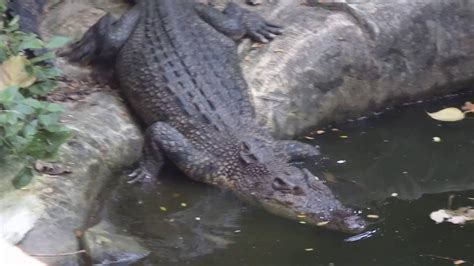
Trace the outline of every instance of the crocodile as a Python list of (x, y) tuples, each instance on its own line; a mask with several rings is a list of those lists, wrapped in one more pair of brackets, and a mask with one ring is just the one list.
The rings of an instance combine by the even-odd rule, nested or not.
[(282, 33), (282, 28), (266, 21), (259, 15), (231, 2), (221, 11), (208, 4), (190, 0), (141, 0), (117, 20), (110, 14), (105, 15), (62, 55), (73, 63), (109, 66), (113, 69), (117, 83), (124, 98), (146, 126), (143, 156), (137, 169), (131, 174), (132, 182), (148, 180), (157, 176), (166, 159), (172, 162), (191, 179), (220, 187), (232, 191), (239, 197), (263, 207), (271, 213), (338, 231), (358, 234), (366, 228), (367, 222), (352, 209), (342, 204), (327, 185), (305, 169), (297, 168), (293, 162), (317, 155), (319, 151), (314, 146), (293, 140), (275, 140), (267, 130), (259, 125), (249, 95), (249, 89), (243, 77), (237, 52), (237, 42), (246, 36), (259, 43), (266, 43)]
[(19, 23), (20, 25), (20, 29), (24, 32), (33, 33), (40, 36), (39, 27), (38, 28), (39, 21), (38, 21), (47, 2), (47, 0), (11, 0), (7, 2), (7, 6), (10, 12), (9, 13), (17, 15), (20, 17)]

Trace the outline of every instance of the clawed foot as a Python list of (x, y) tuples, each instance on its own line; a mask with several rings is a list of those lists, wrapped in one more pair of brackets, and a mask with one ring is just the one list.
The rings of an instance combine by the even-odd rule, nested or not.
[(149, 181), (156, 176), (157, 176), (158, 172), (156, 165), (150, 162), (144, 162), (142, 161), (137, 169), (136, 169), (131, 173), (127, 176), (131, 178), (131, 179), (127, 181), (128, 184), (132, 184), (137, 183)]
[(143, 169), (140, 167), (136, 169), (135, 170), (127, 176), (131, 178), (131, 179), (126, 182), (129, 184), (133, 184), (138, 182), (142, 182), (143, 180), (150, 179), (152, 178), (150, 174), (146, 169)]
[(272, 40), (278, 35), (282, 35), (283, 31), (282, 27), (268, 22), (258, 15), (250, 12), (245, 14), (246, 17), (245, 22), (246, 30), (247, 28), (246, 34), (254, 41), (263, 43), (267, 43)]

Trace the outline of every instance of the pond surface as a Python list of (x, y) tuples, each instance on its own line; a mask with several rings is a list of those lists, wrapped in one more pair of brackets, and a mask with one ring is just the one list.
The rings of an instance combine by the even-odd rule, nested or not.
[[(107, 209), (110, 219), (133, 235), (143, 239), (142, 243), (154, 253), (151, 257), (137, 265), (387, 265), (453, 265), (454, 260), (474, 261), (474, 225), (459, 226), (448, 224), (435, 224), (429, 217), (430, 212), (447, 207), (449, 195), (454, 195), (453, 207), (474, 206), (474, 118), (452, 123), (438, 122), (429, 118), (424, 111), (435, 111), (447, 106), (459, 107), (466, 101), (474, 101), (474, 92), (460, 95), (423, 103), (418, 103), (388, 110), (381, 114), (327, 128), (323, 134), (310, 134), (301, 140), (319, 145), (324, 156), (319, 162), (305, 162), (317, 176), (325, 177), (346, 204), (359, 207), (365, 213), (379, 216), (366, 235), (354, 238), (343, 234), (327, 231), (275, 216), (241, 202), (228, 192), (190, 181), (175, 170), (167, 170), (158, 187), (145, 189), (135, 186), (121, 186), (114, 193)], [(439, 137), (442, 142), (434, 142), (432, 137)]]

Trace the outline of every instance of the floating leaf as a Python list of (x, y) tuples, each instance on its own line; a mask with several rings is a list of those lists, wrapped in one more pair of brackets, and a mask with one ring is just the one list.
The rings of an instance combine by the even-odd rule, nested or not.
[(460, 209), (454, 210), (441, 209), (430, 214), (430, 218), (437, 223), (450, 222), (448, 223), (457, 224), (463, 224), (471, 222), (474, 222), (474, 209), (473, 209), (469, 207), (461, 207)]
[(436, 120), (446, 122), (453, 122), (462, 120), (465, 118), (465, 114), (459, 109), (454, 107), (449, 107), (433, 113), (427, 113), (430, 117)]
[(15, 87), (25, 88), (30, 86), (36, 81), (36, 77), (26, 71), (26, 65), (28, 64), (28, 60), (22, 55), (14, 56), (7, 59), (0, 67), (0, 91), (1, 91), (9, 87)]
[(437, 142), (437, 143), (441, 142), (441, 138), (437, 137), (434, 137), (432, 138), (433, 142)]

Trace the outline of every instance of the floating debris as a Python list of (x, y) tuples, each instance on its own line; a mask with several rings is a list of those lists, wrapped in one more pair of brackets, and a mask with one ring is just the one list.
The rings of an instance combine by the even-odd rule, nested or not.
[(195, 217), (195, 220), (200, 221), (202, 219), (199, 217)]
[(392, 193), (391, 196), (394, 197), (398, 197), (399, 196), (398, 193)]
[(346, 160), (338, 160), (337, 163), (339, 164), (343, 164), (347, 162)]
[(300, 224), (306, 224), (308, 222), (304, 221), (299, 221)]
[(326, 133), (324, 130), (317, 130), (316, 133), (320, 135)]
[(317, 223), (317, 226), (324, 226), (328, 224), (330, 222), (328, 221), (325, 221)]
[(184, 203), (180, 203), (180, 206), (183, 207), (187, 207), (187, 204), (183, 202)]
[(468, 101), (467, 103), (466, 101), (464, 105), (463, 105), (461, 109), (464, 111), (466, 112), (464, 113), (474, 113), (474, 104)]
[(434, 137), (432, 138), (433, 142), (439, 143), (440, 141), (441, 143), (441, 138), (439, 137)]
[(314, 140), (315, 138), (314, 137), (306, 136), (303, 138), (310, 140)]
[(342, 139), (346, 139), (350, 138), (346, 135), (345, 135), (338, 136)]
[(308, 252), (314, 251), (314, 248), (305, 248), (304, 250)]
[(447, 222), (454, 224), (462, 225), (467, 223), (471, 223), (474, 222), (474, 209), (473, 209), (469, 207), (462, 207), (460, 208), (455, 210), (441, 209), (437, 211), (435, 211), (430, 214), (430, 218), (438, 224), (440, 223)]
[(378, 219), (381, 217), (378, 215), (372, 214), (370, 214), (366, 216), (368, 217), (366, 218), (373, 219)]
[(449, 107), (433, 113), (426, 112), (431, 118), (439, 121), (448, 122), (453, 122), (463, 120), (465, 117), (465, 113), (459, 109), (454, 107)]
[(162, 206), (160, 208), (161, 211), (166, 212), (167, 210), (167, 208)]

